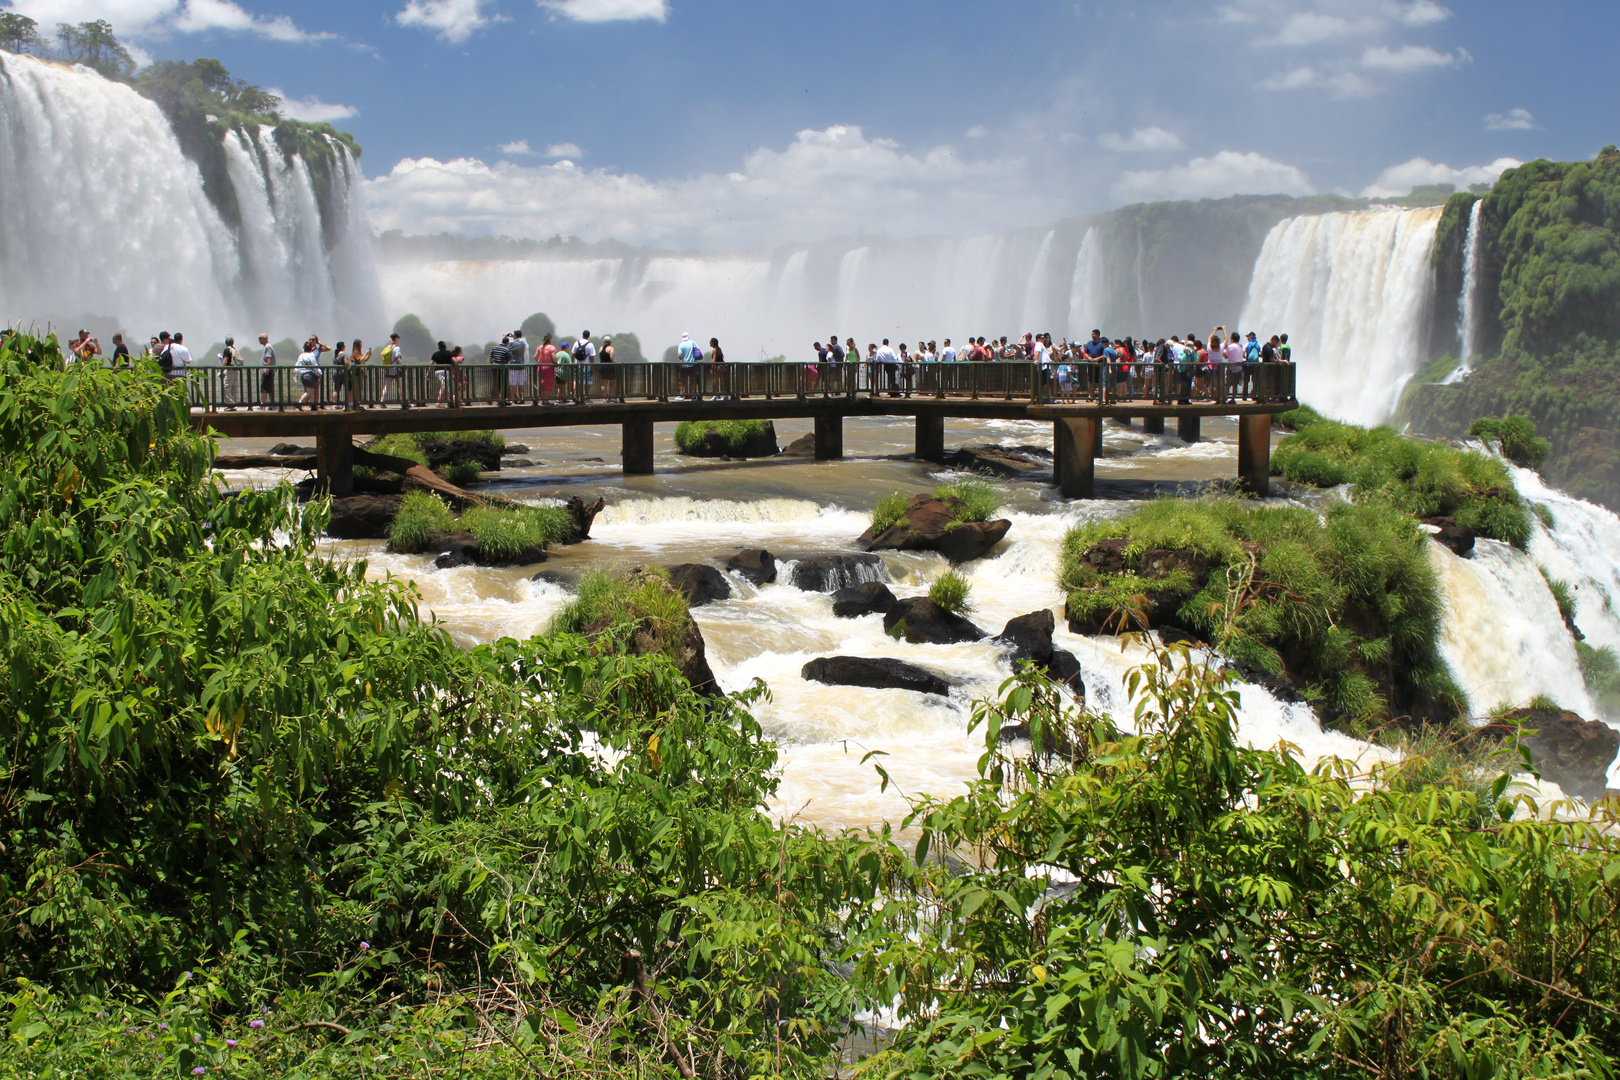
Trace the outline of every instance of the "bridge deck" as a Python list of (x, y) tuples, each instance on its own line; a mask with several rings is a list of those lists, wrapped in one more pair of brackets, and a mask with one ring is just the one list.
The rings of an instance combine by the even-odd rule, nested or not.
[[(1037, 419), (1054, 423), (1059, 487), (1069, 497), (1090, 497), (1104, 418), (1142, 417), (1151, 432), (1173, 417), (1183, 440), (1197, 441), (1201, 417), (1233, 416), (1239, 419), (1239, 476), (1253, 492), (1268, 490), (1270, 416), (1296, 407), (1292, 365), (1234, 365), (1207, 370), (1169, 365), (1066, 365), (1049, 369), (1030, 364), (912, 364), (893, 371), (878, 365), (727, 364), (686, 371), (678, 365), (566, 365), (545, 373), (531, 366), (517, 382), (509, 369), (405, 367), (396, 378), (376, 367), (303, 369), (190, 368), (185, 375), (193, 403), (193, 424), (231, 437), (316, 437), (319, 478), (334, 495), (352, 491), (352, 437), (404, 432), (612, 425), (623, 428), (623, 467), (628, 474), (653, 472), (653, 425), (662, 421), (814, 418), (817, 459), (842, 458), (842, 422), (845, 418), (892, 417), (915, 421), (917, 456), (934, 461), (943, 457), (945, 419)], [(299, 397), (311, 402), (300, 412)]]

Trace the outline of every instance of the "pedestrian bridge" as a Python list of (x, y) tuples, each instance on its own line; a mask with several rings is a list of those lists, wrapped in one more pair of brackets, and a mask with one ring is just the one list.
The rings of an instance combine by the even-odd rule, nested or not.
[(914, 422), (917, 457), (936, 462), (944, 456), (947, 419), (1032, 419), (1053, 422), (1058, 486), (1066, 498), (1091, 498), (1104, 418), (1141, 419), (1145, 430), (1161, 434), (1172, 419), (1180, 439), (1197, 441), (1203, 416), (1233, 416), (1239, 427), (1238, 477), (1254, 494), (1268, 493), (1271, 416), (1297, 407), (1293, 364), (1030, 363), (995, 361), (942, 363), (746, 363), (459, 366), (189, 367), (184, 374), (195, 426), (233, 437), (316, 438), (318, 479), (330, 494), (352, 493), (354, 437), (406, 432), (614, 425), (622, 427), (622, 466), (626, 474), (653, 473), (653, 424), (694, 420), (812, 418), (817, 461), (843, 457), (842, 423), (849, 417), (887, 417)]

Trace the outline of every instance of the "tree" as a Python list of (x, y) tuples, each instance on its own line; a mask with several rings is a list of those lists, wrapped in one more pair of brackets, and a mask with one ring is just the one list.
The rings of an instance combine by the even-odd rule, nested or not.
[(537, 347), (546, 334), (552, 334), (555, 341), (556, 327), (552, 319), (544, 313), (537, 312), (524, 320), (521, 325), (525, 338)]
[(38, 33), (36, 21), (23, 15), (12, 13), (0, 13), (0, 51), (23, 53), (42, 49), (43, 43)]
[(63, 59), (88, 67), (109, 79), (126, 80), (133, 74), (136, 65), (129, 53), (116, 39), (111, 25), (105, 20), (95, 20), (78, 24), (58, 23), (57, 30)]
[(393, 332), (401, 336), (401, 346), (407, 359), (416, 362), (426, 362), (437, 347), (437, 343), (429, 330), (415, 314), (407, 314), (394, 323)]
[(189, 111), (218, 115), (243, 114), (275, 120), (280, 120), (280, 99), (262, 88), (233, 77), (219, 60), (200, 58), (190, 63), (171, 61), (156, 62), (143, 71), (137, 81), (137, 90), (161, 106), (170, 116)]

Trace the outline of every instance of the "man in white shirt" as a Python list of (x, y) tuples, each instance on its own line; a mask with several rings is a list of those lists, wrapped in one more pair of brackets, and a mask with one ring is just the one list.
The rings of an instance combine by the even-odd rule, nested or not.
[(317, 394), (320, 380), (319, 353), (315, 345), (317, 338), (306, 344), (306, 351), (300, 354), (295, 363), (296, 373), (304, 389), (297, 403), (301, 411), (306, 404), (318, 409)]
[(891, 346), (888, 338), (884, 338), (873, 358), (879, 365), (891, 397), (899, 397), (899, 356)]
[(957, 352), (952, 345), (951, 341), (948, 337), (944, 342), (939, 354), (939, 358), (940, 362), (945, 363), (955, 362), (957, 358)]

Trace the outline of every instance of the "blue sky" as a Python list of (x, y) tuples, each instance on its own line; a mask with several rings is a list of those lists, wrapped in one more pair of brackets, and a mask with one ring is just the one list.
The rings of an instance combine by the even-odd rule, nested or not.
[(151, 59), (219, 58), (238, 76), (283, 91), (298, 112), (352, 129), (362, 144), (377, 227), (543, 236), (556, 232), (675, 247), (752, 248), (855, 232), (958, 233), (1031, 224), (1144, 199), (1278, 192), (1404, 193), (1415, 182), (1488, 180), (1507, 160), (1586, 157), (1619, 138), (1617, 76), (1602, 44), (1620, 40), (1620, 6), (1611, 2), (1382, 0), (1161, 0), (1128, 4), (1034, 0), (997, 4), (910, 0), (749, 3), (734, 0), (107, 0), (10, 0), (10, 7), (46, 22), (103, 17)]

